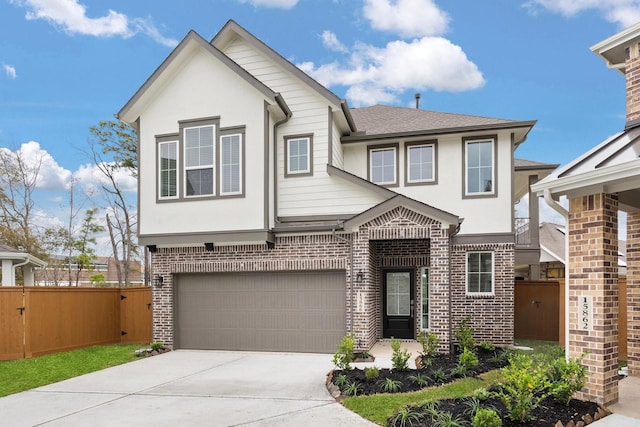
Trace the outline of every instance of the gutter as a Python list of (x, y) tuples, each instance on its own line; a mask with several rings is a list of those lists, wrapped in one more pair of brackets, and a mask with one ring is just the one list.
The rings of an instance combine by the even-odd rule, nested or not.
[(565, 286), (565, 356), (568, 361), (569, 354), (568, 350), (569, 344), (569, 268), (569, 233), (568, 220), (569, 212), (555, 200), (553, 198), (549, 189), (544, 189), (544, 197), (545, 201), (550, 207), (564, 217), (566, 225), (565, 240)]
[(449, 310), (448, 323), (449, 347), (450, 354), (454, 354), (453, 335), (453, 323), (452, 314), (453, 310), (452, 297), (452, 278), (451, 280), (452, 270), (451, 261), (453, 245), (453, 237), (460, 232), (461, 222), (459, 222), (455, 227), (451, 226), (449, 228), (449, 248), (448, 275), (449, 279), (448, 294), (448, 312)]
[[(19, 267), (29, 264), (30, 262), (29, 257), (25, 258), (24, 262), (12, 265), (12, 286), (15, 286), (15, 279), (16, 269)], [(23, 287), (24, 285), (24, 279), (23, 281)]]

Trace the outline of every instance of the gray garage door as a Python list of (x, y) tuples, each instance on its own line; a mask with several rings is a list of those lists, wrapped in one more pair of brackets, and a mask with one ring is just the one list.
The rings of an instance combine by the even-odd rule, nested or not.
[(345, 271), (324, 272), (230, 273), (181, 275), (177, 277), (175, 301), (175, 330), (177, 347), (188, 349), (211, 349), (318, 352), (334, 353), (341, 338), (346, 332), (345, 319)]

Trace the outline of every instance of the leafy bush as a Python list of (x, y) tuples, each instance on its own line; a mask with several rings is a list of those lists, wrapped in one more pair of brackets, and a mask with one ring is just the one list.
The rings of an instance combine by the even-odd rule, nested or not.
[(403, 427), (412, 426), (421, 424), (420, 423), (421, 414), (411, 407), (407, 406), (394, 414), (388, 421), (388, 425), (391, 425)]
[(575, 359), (571, 358), (567, 360), (563, 357), (557, 359), (552, 362), (549, 369), (549, 380), (551, 383), (549, 390), (549, 394), (556, 400), (560, 401), (568, 405), (574, 393), (582, 390), (586, 382), (586, 377), (588, 373), (588, 369), (581, 364), (586, 354), (586, 353)]
[(345, 385), (349, 382), (347, 376), (343, 374), (341, 374), (334, 378), (333, 383), (337, 386), (341, 387)]
[(487, 341), (482, 341), (480, 344), (480, 348), (484, 351), (490, 352), (495, 350), (495, 347), (491, 342)]
[(409, 376), (408, 379), (415, 384), (416, 384), (421, 387), (425, 386), (427, 385), (429, 381), (429, 377), (420, 373), (417, 373), (417, 374)]
[(384, 391), (389, 393), (393, 393), (397, 392), (401, 389), (402, 385), (402, 382), (397, 380), (393, 380), (392, 378), (386, 378), (384, 379), (379, 381), (379, 384)]
[(419, 355), (424, 366), (428, 365), (432, 359), (438, 356), (438, 347), (440, 343), (440, 340), (436, 334), (432, 332), (421, 331), (418, 335), (417, 339), (422, 347), (422, 351)]
[(463, 427), (467, 424), (464, 420), (458, 417), (454, 417), (450, 412), (441, 412), (433, 421), (433, 427)]
[(367, 380), (371, 380), (376, 379), (379, 377), (379, 370), (377, 367), (373, 366), (374, 367), (365, 367), (364, 370), (365, 377)]
[(512, 354), (509, 359), (509, 365), (501, 370), (503, 378), (500, 391), (496, 395), (504, 404), (508, 411), (508, 416), (512, 421), (524, 422), (530, 419), (531, 411), (538, 407), (547, 395), (546, 391), (549, 386), (546, 372), (542, 365), (534, 364), (533, 359), (530, 355), (520, 354)]
[(158, 351), (164, 348), (164, 346), (163, 342), (158, 341), (156, 342), (152, 342), (150, 343), (150, 347), (152, 351)]
[(460, 323), (457, 329), (454, 334), (462, 351), (466, 349), (474, 352), (475, 346), (475, 341), (473, 337), (474, 331), (473, 327), (471, 325), (471, 317), (465, 317)]
[(466, 348), (465, 348), (458, 358), (458, 364), (463, 367), (468, 371), (473, 371), (477, 366), (479, 362), (478, 358), (474, 352)]
[(479, 408), (472, 420), (472, 427), (502, 427), (502, 421), (500, 417), (495, 410), (491, 409)]
[(392, 338), (390, 342), (390, 345), (393, 351), (391, 359), (392, 363), (393, 369), (400, 371), (404, 371), (408, 370), (408, 361), (412, 355), (405, 349), (401, 349), (401, 344), (399, 340)]
[(347, 335), (342, 338), (340, 343), (338, 344), (336, 353), (334, 355), (332, 361), (337, 368), (345, 370), (350, 370), (351, 366), (350, 364), (354, 358), (354, 352), (355, 338), (351, 335)]
[(349, 396), (356, 396), (361, 392), (362, 388), (362, 386), (356, 381), (352, 381), (354, 382), (347, 381), (345, 385), (345, 387), (342, 391), (343, 394)]
[(436, 383), (444, 383), (447, 379), (448, 377), (445, 371), (441, 368), (438, 369), (431, 372), (432, 376), (432, 377)]

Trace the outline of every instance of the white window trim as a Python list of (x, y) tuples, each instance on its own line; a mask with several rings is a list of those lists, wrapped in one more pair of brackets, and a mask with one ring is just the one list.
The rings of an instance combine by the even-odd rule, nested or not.
[[(426, 331), (430, 331), (430, 323), (432, 313), (431, 308), (431, 300), (428, 287), (430, 286), (430, 271), (429, 267), (421, 267), (420, 270), (421, 297), (421, 316), (420, 320), (421, 326), (421, 330)], [(428, 324), (425, 326), (423, 322), (424, 318), (424, 312), (423, 312), (425, 292), (425, 285), (422, 279), (425, 273), (428, 279), (426, 284), (427, 290), (427, 294), (429, 297), (427, 301), (428, 309)]]
[[(473, 297), (494, 296), (495, 294), (495, 251), (481, 251), (472, 251), (466, 252), (465, 257), (465, 292), (467, 296)], [(490, 253), (491, 255), (492, 268), (491, 273), (491, 292), (469, 292), (469, 254), (482, 254), (484, 253)]]
[[(473, 139), (465, 140), (465, 145), (464, 160), (465, 164), (464, 171), (464, 180), (465, 196), (483, 196), (496, 194), (496, 161), (495, 157), (496, 153), (496, 140), (493, 138), (481, 138), (477, 139)], [(468, 186), (469, 176), (468, 153), (469, 144), (476, 143), (481, 143), (484, 142), (490, 143), (491, 147), (492, 175), (491, 174), (492, 184), (492, 190), (487, 192), (470, 192)]]
[[(307, 174), (311, 173), (311, 138), (307, 136), (301, 137), (291, 137), (286, 140), (287, 144), (287, 157), (288, 155), (287, 164), (287, 175)], [(306, 158), (307, 160), (306, 165), (306, 169), (302, 170), (291, 171), (291, 147), (290, 145), (292, 141), (300, 141), (302, 140), (306, 141), (307, 149), (307, 154)]]
[[(410, 145), (406, 147), (407, 153), (407, 162), (406, 166), (407, 170), (407, 183), (413, 184), (418, 183), (428, 183), (435, 182), (435, 144), (431, 143), (422, 144)], [(431, 154), (432, 174), (431, 178), (427, 179), (423, 179), (411, 180), (411, 174), (410, 151), (415, 148), (421, 148), (423, 147), (431, 147)]]
[[(185, 176), (183, 192), (185, 198), (191, 199), (194, 198), (200, 198), (216, 196), (216, 153), (216, 126), (212, 125), (193, 126), (185, 127), (183, 130), (183, 154), (185, 161), (183, 169), (181, 172)], [(212, 127), (213, 153), (212, 164), (210, 165), (186, 166), (186, 156), (185, 151), (187, 150), (186, 141), (186, 130), (207, 128), (208, 127)], [(189, 170), (201, 170), (204, 169), (212, 169), (212, 193), (208, 194), (188, 195), (187, 192), (187, 187), (188, 181), (186, 177)]]
[[(220, 196), (235, 195), (241, 195), (243, 192), (243, 149), (243, 133), (234, 133), (232, 134), (226, 134), (220, 135), (219, 141), (220, 157), (220, 162), (219, 171), (220, 175), (219, 179), (220, 181)], [(222, 152), (222, 139), (226, 137), (232, 137), (237, 135), (239, 138), (239, 187), (238, 191), (225, 192), (223, 189), (224, 187), (223, 169), (222, 160), (223, 159)]]
[[(180, 168), (180, 145), (178, 140), (173, 141), (165, 141), (159, 142), (157, 146), (158, 152), (157, 158), (158, 166), (158, 200), (171, 200), (179, 198), (180, 178), (181, 173)], [(176, 194), (173, 196), (162, 196), (162, 150), (162, 146), (168, 144), (175, 144), (176, 150)]]
[[(397, 164), (398, 160), (397, 157), (398, 151), (397, 147), (393, 146), (394, 147), (374, 148), (370, 149), (368, 153), (369, 169), (369, 180), (373, 183), (380, 185), (395, 185), (398, 183), (397, 172)], [(394, 157), (392, 165), (393, 165), (393, 181), (387, 181), (377, 182), (373, 181), (373, 153), (382, 151), (393, 151)]]

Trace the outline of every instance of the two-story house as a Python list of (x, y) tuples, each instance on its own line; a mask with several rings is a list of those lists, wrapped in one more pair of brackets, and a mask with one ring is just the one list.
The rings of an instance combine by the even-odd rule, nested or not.
[(236, 23), (230, 20), (209, 43), (192, 30), (119, 112), (117, 117), (139, 131), (139, 242), (150, 250), (154, 313), (154, 339), (177, 348), (334, 352), (342, 336), (353, 332), (360, 350), (370, 349), (377, 340), (390, 337), (413, 339), (421, 329), (436, 332), (446, 349), (460, 320), (470, 315), (477, 338), (503, 344), (513, 342), (514, 232), (514, 201), (527, 192), (530, 176), (543, 177), (551, 171), (537, 163), (515, 165), (514, 150), (525, 140), (535, 122), (499, 119), (378, 105), (354, 109)]

